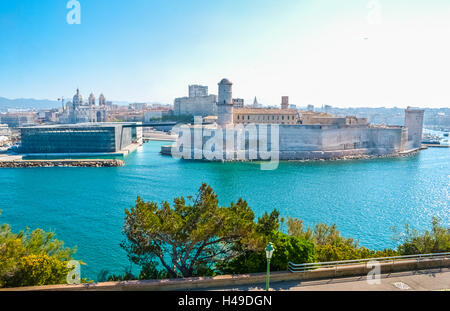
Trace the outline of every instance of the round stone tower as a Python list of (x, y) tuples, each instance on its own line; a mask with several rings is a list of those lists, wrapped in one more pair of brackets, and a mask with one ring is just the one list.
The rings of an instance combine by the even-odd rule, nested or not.
[(222, 79), (218, 85), (219, 86), (218, 97), (217, 109), (218, 113), (218, 126), (224, 126), (228, 124), (233, 124), (233, 111), (232, 88), (232, 83), (227, 79)]

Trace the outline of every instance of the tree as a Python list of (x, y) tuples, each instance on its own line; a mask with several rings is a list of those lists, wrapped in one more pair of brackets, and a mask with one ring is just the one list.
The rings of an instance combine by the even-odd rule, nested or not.
[(432, 223), (432, 228), (431, 232), (427, 230), (422, 233), (417, 230), (413, 229), (407, 224), (405, 226), (405, 233), (403, 237), (403, 243), (398, 248), (399, 253), (402, 255), (427, 254), (434, 253), (450, 252), (450, 231), (441, 225), (439, 219), (433, 216)]
[(241, 199), (227, 207), (220, 207), (217, 196), (208, 185), (202, 184), (195, 199), (188, 198), (191, 204), (187, 203), (184, 197), (175, 198), (173, 208), (166, 202), (161, 203), (159, 207), (156, 202), (144, 202), (141, 198), (137, 198), (135, 207), (125, 211), (125, 222), (123, 231), (127, 239), (120, 245), (126, 250), (131, 261), (143, 267), (148, 266), (152, 267), (152, 262), (156, 261), (167, 273), (168, 277), (188, 277), (197, 275), (212, 274), (215, 264), (220, 261), (227, 261), (239, 255), (234, 245), (238, 243), (246, 250), (255, 247), (254, 237), (255, 233), (254, 214), (245, 201)]
[[(287, 271), (289, 262), (300, 263), (310, 263), (315, 262), (315, 251), (313, 242), (305, 240), (304, 238), (290, 236), (278, 231), (274, 231), (270, 238), (274, 246), (275, 250), (272, 257), (270, 266), (272, 271)], [(250, 273), (265, 272), (267, 261), (265, 252), (263, 248), (262, 250), (252, 251), (248, 251), (229, 262), (222, 262), (217, 265), (222, 274), (235, 274)]]
[(38, 229), (31, 231), (27, 229), (16, 234), (12, 232), (9, 225), (5, 224), (0, 226), (0, 287), (10, 287), (61, 284), (65, 282), (67, 274), (69, 271), (66, 266), (67, 262), (73, 259), (76, 249), (64, 247), (64, 242), (56, 239), (54, 233), (48, 232)]
[(399, 254), (395, 250), (387, 249), (380, 251), (371, 250), (359, 245), (358, 241), (351, 238), (342, 237), (338, 229), (336, 223), (330, 226), (326, 224), (322, 223), (317, 224), (314, 229), (308, 228), (304, 229), (302, 220), (294, 218), (288, 218), (287, 224), (289, 235), (300, 237), (313, 242), (315, 246), (315, 250), (318, 262), (324, 262), (348, 260), (370, 258), (395, 256)]
[(330, 226), (324, 223), (320, 223), (315, 225), (314, 229), (309, 228), (309, 227), (304, 230), (303, 225), (303, 221), (296, 218), (292, 218), (288, 217), (287, 225), (288, 227), (288, 234), (293, 236), (300, 237), (313, 241), (317, 245), (326, 245), (330, 244), (337, 245), (344, 244), (350, 246), (354, 248), (358, 246), (358, 241), (356, 241), (352, 238), (346, 238), (341, 236), (340, 231), (337, 230), (337, 226), (338, 225), (334, 224)]

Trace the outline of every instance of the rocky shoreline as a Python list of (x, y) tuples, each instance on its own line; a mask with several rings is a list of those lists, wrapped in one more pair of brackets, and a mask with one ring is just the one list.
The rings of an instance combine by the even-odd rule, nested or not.
[(27, 160), (5, 161), (0, 161), (0, 168), (27, 168), (50, 167), (120, 167), (125, 165), (124, 160), (112, 159), (96, 159), (94, 160)]
[(339, 157), (311, 159), (295, 160), (288, 160), (286, 161), (293, 162), (314, 162), (321, 161), (319, 162), (331, 161), (335, 161), (358, 160), (378, 159), (391, 158), (401, 158), (410, 157), (416, 155), (420, 152), (420, 150), (416, 150), (406, 153), (397, 153), (393, 154), (377, 155), (369, 155), (365, 154), (357, 155), (351, 155)]
[[(399, 158), (410, 157), (418, 154), (422, 150), (427, 149), (427, 147), (421, 147), (423, 148), (408, 151), (404, 152), (385, 154), (366, 154), (362, 153), (358, 154), (338, 155), (333, 155), (325, 156), (317, 154), (313, 155), (309, 157), (294, 159), (286, 158), (280, 158), (279, 161), (292, 162), (327, 162), (353, 160), (385, 159), (388, 158)], [(213, 160), (213, 162), (259, 162), (262, 160), (251, 160), (245, 159), (240, 160), (233, 159), (229, 160)], [(172, 146), (162, 146), (160, 153), (166, 156), (171, 156), (171, 150)], [(211, 160), (207, 160), (203, 159), (199, 160), (189, 159), (184, 160), (191, 161), (200, 161), (211, 162)]]

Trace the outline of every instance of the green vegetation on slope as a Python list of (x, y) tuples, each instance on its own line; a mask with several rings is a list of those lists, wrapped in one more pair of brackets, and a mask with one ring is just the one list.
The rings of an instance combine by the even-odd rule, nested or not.
[(54, 233), (50, 233), (37, 229), (31, 232), (27, 229), (16, 234), (12, 232), (10, 226), (4, 224), (0, 226), (0, 287), (12, 287), (31, 286), (61, 284), (65, 284), (67, 275), (69, 271), (67, 267), (67, 262), (73, 259), (76, 250), (73, 248), (66, 248), (62, 241), (55, 239)]
[[(450, 252), (449, 242), (450, 232), (439, 224), (438, 219), (433, 219), (433, 229), (423, 233), (410, 229), (408, 225), (397, 249), (371, 250), (359, 245), (359, 242), (351, 238), (342, 237), (336, 225), (318, 224), (313, 228), (304, 228), (301, 220), (294, 218), (281, 219), (277, 209), (255, 220), (254, 213), (242, 198), (226, 207), (219, 206), (217, 196), (208, 185), (202, 184), (196, 198), (188, 197), (189, 205), (183, 197), (174, 199), (173, 208), (166, 202), (159, 205), (153, 202), (147, 203), (138, 198), (135, 207), (126, 211), (124, 230), (127, 240), (122, 243), (122, 247), (126, 250), (132, 262), (143, 267), (139, 277), (135, 277), (129, 271), (122, 276), (110, 276), (109, 280), (144, 279), (158, 279), (172, 277), (207, 276), (223, 274), (232, 274), (262, 272), (266, 269), (265, 247), (270, 241), (274, 244), (275, 250), (271, 263), (272, 271), (286, 270), (289, 262), (302, 263), (321, 262), (384, 257), (425, 253)], [(284, 225), (288, 228), (286, 234), (279, 228)]]
[[(121, 245), (127, 252), (131, 262), (141, 267), (140, 276), (134, 276), (129, 269), (122, 275), (108, 276), (106, 270), (99, 276), (99, 280), (161, 279), (170, 278), (263, 272), (266, 268), (265, 246), (270, 242), (274, 243), (275, 250), (271, 263), (271, 270), (276, 271), (286, 270), (289, 262), (302, 263), (322, 262), (419, 254), (450, 252), (450, 231), (441, 225), (437, 218), (433, 218), (431, 230), (420, 232), (406, 225), (405, 231), (398, 240), (399, 244), (398, 249), (371, 250), (359, 245), (358, 241), (351, 238), (342, 237), (336, 225), (318, 224), (313, 228), (304, 228), (302, 220), (294, 218), (281, 219), (277, 209), (256, 219), (253, 212), (245, 200), (240, 199), (235, 203), (231, 202), (228, 206), (220, 206), (217, 196), (209, 185), (203, 184), (195, 197), (175, 198), (172, 206), (167, 202), (160, 203), (145, 202), (138, 197), (134, 208), (125, 211), (125, 223), (123, 229), (126, 239)], [(56, 239), (54, 233), (48, 233), (38, 229), (31, 232), (27, 229), (15, 234), (6, 223), (0, 227), (0, 287), (11, 287), (64, 284), (68, 273), (67, 262), (73, 259), (76, 249), (64, 247), (64, 243)]]

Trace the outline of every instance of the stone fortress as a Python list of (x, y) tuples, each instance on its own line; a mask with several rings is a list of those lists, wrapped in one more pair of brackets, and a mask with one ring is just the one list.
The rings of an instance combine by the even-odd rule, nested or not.
[(194, 85), (189, 85), (189, 97), (176, 98), (174, 102), (174, 114), (178, 116), (183, 115), (193, 115), (205, 117), (211, 115), (217, 115), (217, 106), (216, 108), (217, 96), (215, 95), (208, 95), (208, 86)]
[[(234, 132), (245, 131), (244, 127), (250, 125), (256, 128), (258, 132), (264, 131), (268, 132), (268, 137), (264, 138), (264, 142), (268, 141), (268, 146), (265, 150), (277, 151), (280, 160), (308, 160), (375, 157), (382, 156), (395, 156), (414, 153), (421, 149), (424, 110), (409, 108), (405, 110), (405, 126), (397, 126), (375, 125), (369, 124), (367, 119), (352, 116), (338, 117), (323, 113), (316, 113), (312, 111), (299, 111), (295, 109), (289, 109), (289, 99), (285, 95), (282, 99), (281, 108), (235, 108), (232, 93), (232, 84), (228, 79), (224, 79), (218, 84), (219, 89), (216, 107), (210, 111), (217, 111), (217, 120), (214, 124), (189, 125), (192, 139), (189, 144), (179, 142), (174, 146), (162, 146), (162, 154), (189, 154), (188, 159), (211, 160), (204, 157), (204, 151), (200, 150), (200, 154), (194, 138), (202, 137), (201, 148), (216, 135), (221, 140), (223, 131), (235, 128)], [(244, 143), (227, 143), (225, 135), (219, 145), (224, 149), (224, 159), (231, 160), (236, 159), (236, 153), (244, 152), (246, 160), (266, 160), (260, 154), (260, 134), (258, 134), (256, 148), (256, 158), (249, 158), (249, 151), (242, 151), (252, 145), (251, 139), (244, 133)], [(276, 126), (276, 132), (270, 130)]]

